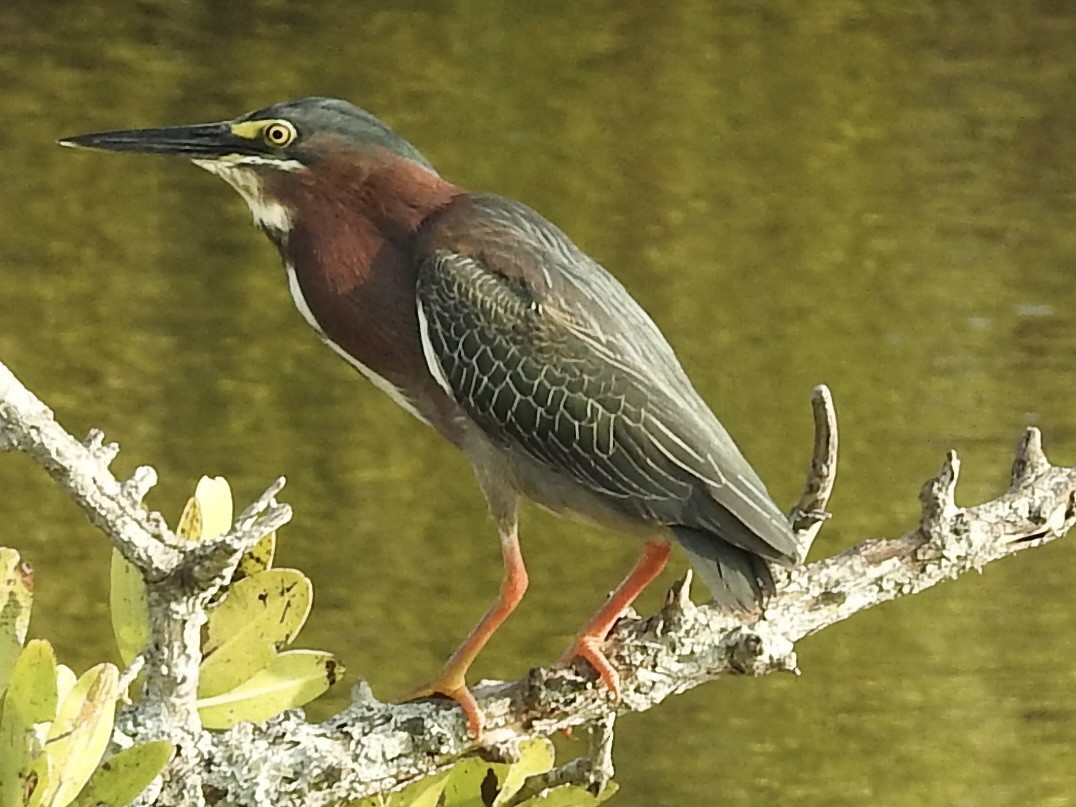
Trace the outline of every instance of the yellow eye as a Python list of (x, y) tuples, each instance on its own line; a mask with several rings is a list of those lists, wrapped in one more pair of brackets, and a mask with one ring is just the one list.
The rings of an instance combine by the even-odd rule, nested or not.
[(266, 144), (275, 148), (281, 148), (285, 147), (294, 141), (297, 136), (297, 132), (291, 124), (285, 121), (276, 121), (267, 125), (264, 129), (262, 135)]

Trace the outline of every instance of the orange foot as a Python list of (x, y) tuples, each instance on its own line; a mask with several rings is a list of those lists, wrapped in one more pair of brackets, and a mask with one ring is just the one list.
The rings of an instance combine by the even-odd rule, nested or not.
[(563, 664), (578, 656), (588, 661), (598, 674), (600, 679), (616, 700), (620, 700), (620, 682), (619, 675), (601, 649), (609, 633), (637, 597), (653, 579), (662, 572), (671, 550), (667, 540), (651, 540), (646, 543), (643, 554), (629, 574), (610, 595), (605, 603), (580, 631), (574, 644), (559, 660)]
[(618, 673), (602, 650), (605, 638), (592, 635), (580, 635), (568, 651), (564, 653), (558, 661), (559, 664), (567, 664), (575, 658), (581, 658), (587, 661), (596, 671), (602, 683), (610, 692), (615, 702), (620, 700), (620, 678)]
[(436, 678), (403, 697), (401, 701), (409, 701), (432, 697), (440, 697), (447, 698), (455, 702), (463, 711), (470, 733), (475, 740), (480, 738), (483, 728), (483, 717), (476, 700), (466, 685), (462, 677), (443, 673)]

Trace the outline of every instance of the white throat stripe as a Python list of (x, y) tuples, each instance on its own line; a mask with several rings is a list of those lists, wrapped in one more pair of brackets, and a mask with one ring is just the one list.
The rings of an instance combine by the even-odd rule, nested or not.
[(401, 391), (384, 378), (358, 361), (327, 336), (315, 317), (303, 294), (294, 267), (288, 264), (286, 268), (289, 289), (296, 307), (303, 318), (311, 328), (315, 330), (326, 344), (402, 408), (424, 423), (429, 423), (415, 408), (411, 401), (404, 397)]
[[(261, 180), (257, 173), (245, 166), (253, 164), (270, 164), (274, 167), (286, 166), (288, 163), (279, 163), (258, 158), (244, 158), (236, 161), (206, 160), (192, 160), (194, 164), (222, 178), (240, 194), (251, 211), (255, 224), (263, 228), (282, 234), (288, 234), (292, 227), (291, 211), (284, 205), (266, 194)], [(301, 164), (294, 161), (288, 161), (301, 168)], [(285, 170), (297, 170), (285, 167)]]

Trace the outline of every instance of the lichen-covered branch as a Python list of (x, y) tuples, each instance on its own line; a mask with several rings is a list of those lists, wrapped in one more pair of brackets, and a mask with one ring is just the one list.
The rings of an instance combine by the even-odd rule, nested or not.
[[(600, 725), (590, 759), (573, 761), (549, 774), (601, 786), (609, 773), (613, 714), (650, 709), (668, 697), (724, 675), (761, 675), (777, 671), (797, 671), (795, 642), (874, 605), (922, 590), (1006, 556), (1060, 538), (1076, 523), (1076, 469), (1051, 466), (1043, 453), (1039, 431), (1030, 428), (1019, 444), (1008, 491), (997, 499), (966, 509), (956, 506), (954, 494), (960, 467), (955, 451), (948, 454), (937, 477), (923, 486), (919, 525), (896, 539), (866, 541), (840, 554), (789, 570), (775, 570), (779, 589), (760, 618), (747, 622), (690, 600), (690, 575), (673, 587), (657, 615), (622, 619), (610, 640), (607, 654), (621, 672), (622, 699), (614, 704), (584, 664), (534, 668), (522, 681), (485, 683), (475, 688), (488, 726), (478, 749), (454, 705), (430, 701), (402, 704), (380, 703), (362, 681), (354, 688), (352, 705), (323, 723), (309, 724), (298, 709), (260, 725), (243, 724), (219, 735), (198, 730), (189, 675), (197, 675), (197, 636), (207, 599), (229, 580), (238, 556), (268, 530), (287, 520), (291, 511), (275, 502), (280, 480), (240, 517), (230, 534), (192, 549), (174, 538), (157, 515), (143, 513), (140, 505), (154, 478), (150, 469), (139, 470), (127, 483), (118, 483), (106, 469), (117, 451), (96, 432), (83, 444), (64, 434), (49, 411), (0, 365), (0, 447), (27, 452), (53, 475), (122, 552), (154, 581), (157, 603), (154, 638), (168, 646), (147, 649), (145, 675), (159, 682), (150, 706), (137, 706), (124, 717), (123, 730), (138, 737), (185, 735), (188, 751), (175, 765), (154, 804), (203, 804), (222, 799), (234, 805), (329, 805), (398, 787), (447, 765), (469, 751), (510, 758), (523, 739), (581, 725)], [(837, 429), (831, 396), (823, 386), (814, 392), (815, 434), (813, 457), (803, 495), (789, 516), (804, 556), (822, 523), (836, 472)]]
[(168, 527), (159, 513), (144, 510), (141, 502), (157, 480), (156, 471), (144, 465), (122, 483), (108, 469), (120, 450), (115, 443), (106, 443), (103, 433), (95, 429), (79, 443), (56, 422), (52, 412), (0, 363), (0, 450), (24, 452), (44, 468), (144, 578), (150, 619), (150, 641), (138, 660), (145, 680), (143, 696), (117, 720), (117, 730), (128, 737), (141, 740), (167, 738), (179, 749), (159, 796), (161, 804), (204, 804), (201, 782), (203, 736), (196, 707), (201, 631), (210, 598), (229, 582), (241, 555), (264, 535), (290, 519), (290, 509), (272, 498), (284, 483), (280, 479), (244, 513), (225, 536), (193, 546), (184, 544)]
[(838, 444), (836, 413), (830, 390), (823, 384), (812, 390), (812, 407), (814, 418), (814, 437), (812, 461), (801, 497), (788, 517), (798, 540), (800, 561), (805, 560), (815, 538), (829, 515), (826, 510), (836, 479)]
[[(52, 412), (17, 379), (8, 368), (0, 363), (0, 450), (16, 450), (28, 455), (51, 475), (76, 502), (94, 525), (101, 529), (132, 564), (141, 569), (151, 569), (158, 573), (174, 567), (180, 560), (180, 552), (174, 548), (162, 519), (130, 504), (137, 502), (107, 468), (118, 452), (116, 444), (106, 444), (101, 431), (93, 430), (83, 442), (79, 442), (56, 423)], [(155, 480), (155, 473), (150, 469), (139, 468), (135, 475), (138, 482), (129, 486), (129, 490), (145, 493)]]

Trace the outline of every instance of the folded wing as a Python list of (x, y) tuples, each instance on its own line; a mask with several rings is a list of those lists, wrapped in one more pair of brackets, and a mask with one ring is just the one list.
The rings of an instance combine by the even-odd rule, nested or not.
[[(692, 555), (705, 557), (707, 542), (769, 560), (787, 562), (795, 556), (795, 547), (785, 519), (746, 460), (691, 385), (662, 334), (617, 281), (575, 247), (562, 232), (523, 205), (497, 197), (472, 195), (461, 198), (427, 224), (419, 241), (417, 298), (428, 365), (445, 389), (492, 440), (522, 451), (557, 475), (566, 476), (624, 513), (674, 529)], [(737, 554), (733, 566), (755, 568)], [(768, 572), (757, 584), (767, 588)]]

